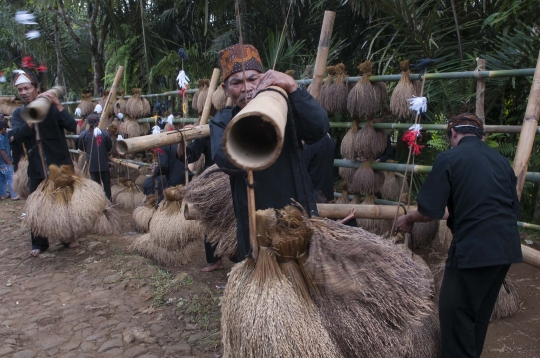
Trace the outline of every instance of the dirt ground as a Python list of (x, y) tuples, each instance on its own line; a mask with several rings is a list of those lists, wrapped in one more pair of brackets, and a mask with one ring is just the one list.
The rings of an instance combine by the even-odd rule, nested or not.
[[(73, 249), (52, 245), (50, 250), (38, 258), (29, 258), (29, 231), (23, 226), (20, 218), (25, 202), (0, 201), (0, 357), (28, 358), (39, 357), (79, 358), (104, 357), (150, 358), (165, 357), (220, 357), (222, 352), (220, 328), (220, 301), (231, 264), (226, 262), (226, 270), (205, 274), (199, 270), (206, 265), (203, 244), (194, 256), (191, 264), (177, 268), (162, 268), (139, 256), (131, 254), (127, 248), (137, 235), (131, 224), (131, 213), (123, 213), (125, 223), (124, 234), (105, 237), (90, 234), (80, 240), (81, 247)], [(522, 302), (521, 311), (510, 318), (493, 322), (489, 330), (483, 357), (503, 358), (518, 357), (540, 357), (540, 270), (521, 264), (513, 266), (509, 275), (516, 283)], [(445, 254), (436, 250), (428, 250), (422, 254), (427, 262), (435, 262)]]

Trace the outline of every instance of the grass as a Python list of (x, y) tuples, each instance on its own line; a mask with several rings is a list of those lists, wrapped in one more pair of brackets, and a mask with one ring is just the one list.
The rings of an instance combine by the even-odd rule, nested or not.
[(164, 298), (171, 290), (173, 286), (172, 283), (174, 277), (174, 273), (168, 271), (160, 268), (154, 265), (155, 269), (155, 273), (151, 276), (152, 284), (154, 291), (154, 306), (161, 306), (166, 302)]

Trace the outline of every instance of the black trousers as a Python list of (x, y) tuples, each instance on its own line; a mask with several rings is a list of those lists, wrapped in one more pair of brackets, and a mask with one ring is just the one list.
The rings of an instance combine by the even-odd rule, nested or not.
[(510, 265), (502, 265), (468, 269), (457, 269), (457, 256), (454, 252), (450, 265), (445, 271), (441, 288), (439, 302), (439, 313), (441, 332), (442, 349), (444, 358), (459, 358), (466, 357), (477, 358), (481, 356), (491, 315), (501, 287), (509, 269)]
[[(49, 247), (49, 242), (47, 238), (42, 236), (35, 235), (31, 232), (31, 250), (33, 250), (40, 249), (38, 250), (44, 251), (48, 249)], [(38, 178), (34, 178), (30, 177), (29, 180), (29, 189), (30, 193), (32, 193), (36, 190), (39, 185), (43, 180), (44, 179)]]
[(205, 237), (205, 242), (204, 240), (205, 248), (206, 260), (208, 264), (213, 264), (218, 261), (221, 258), (217, 256), (216, 257), (215, 252), (217, 245), (213, 245), (207, 242), (206, 239), (206, 235)]
[(91, 172), (90, 173), (90, 179), (102, 185), (105, 193), (108, 199), (111, 200), (111, 195), (110, 174), (110, 170), (105, 170), (107, 171)]

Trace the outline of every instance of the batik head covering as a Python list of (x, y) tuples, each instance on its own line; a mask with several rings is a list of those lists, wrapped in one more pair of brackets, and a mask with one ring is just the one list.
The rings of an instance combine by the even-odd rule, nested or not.
[(448, 123), (448, 130), (453, 128), (468, 127), (474, 127), (483, 130), (484, 128), (483, 122), (475, 115), (471, 113), (462, 113), (450, 119)]
[(218, 62), (221, 72), (223, 80), (224, 81), (231, 75), (242, 71), (242, 58), (243, 58), (245, 70), (254, 70), (259, 72), (263, 72), (263, 66), (258, 51), (254, 46), (247, 44), (243, 46), (243, 52), (240, 45), (236, 44), (220, 51), (218, 55)]

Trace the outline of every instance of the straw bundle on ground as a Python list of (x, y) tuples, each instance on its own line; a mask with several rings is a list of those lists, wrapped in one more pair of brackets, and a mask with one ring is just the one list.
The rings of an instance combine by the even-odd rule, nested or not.
[(49, 168), (50, 174), (49, 179), (43, 181), (33, 193), (29, 195), (25, 207), (26, 221), (34, 234), (44, 236), (50, 239), (56, 239), (64, 243), (70, 243), (85, 234), (91, 231), (96, 220), (102, 213), (107, 203), (107, 199), (100, 185), (90, 180), (77, 177), (73, 175), (71, 167), (67, 166), (58, 167), (52, 164)]
[(232, 200), (232, 196), (230, 188), (229, 176), (221, 171), (212, 172), (219, 168), (215, 164), (206, 170), (189, 184), (186, 189), (185, 199), (189, 203), (193, 204), (201, 216), (200, 219), (204, 228), (206, 236), (206, 240), (213, 245), (217, 245), (215, 253), (217, 257), (231, 257), (235, 255), (237, 250), (237, 226)]
[[(366, 160), (373, 160), (378, 159), (385, 150), (387, 145), (387, 140), (386, 133), (380, 131), (376, 131), (373, 125), (373, 121), (368, 121), (364, 127), (359, 130), (353, 143), (354, 157), (357, 158), (362, 158)], [(382, 132), (385, 135), (381, 135)]]
[(126, 104), (127, 102), (124, 97), (125, 91), (123, 90), (119, 90), (121, 91), (118, 91), (119, 98), (118, 99), (115, 103), (113, 108), (115, 116), (116, 115), (118, 115), (120, 113), (125, 114)]
[(76, 107), (81, 109), (81, 117), (85, 117), (93, 113), (95, 106), (92, 101), (93, 95), (92, 97), (92, 93), (83, 93), (81, 97), (81, 103), (77, 104), (79, 105)]
[(412, 233), (413, 245), (413, 249), (423, 249), (431, 246), (437, 234), (439, 226), (438, 220), (434, 220), (432, 221), (423, 223), (419, 222), (414, 225)]
[[(74, 172), (76, 176), (83, 178), (89, 179), (90, 177), (88, 169), (80, 166), (78, 161), (74, 162), (73, 161), (74, 167)], [(84, 154), (79, 154), (79, 157), (86, 157), (86, 155)]]
[(119, 178), (116, 184), (111, 186), (111, 196), (113, 199), (113, 203), (114, 201), (114, 199), (118, 193), (127, 187), (125, 184), (127, 180), (128, 179), (123, 178)]
[(348, 94), (347, 104), (347, 108), (351, 115), (351, 116), (360, 118), (373, 116), (379, 109), (381, 105), (381, 91), (372, 85), (372, 83), (368, 80), (372, 73), (372, 65), (371, 61), (366, 61), (358, 66), (358, 68), (362, 73), (362, 77)]
[(204, 79), (203, 82), (203, 87), (197, 99), (197, 109), (199, 114), (202, 114), (206, 100), (208, 93), (208, 89), (210, 82), (208, 79)]
[(445, 220), (440, 220), (439, 222), (439, 226), (436, 243), (438, 245), (440, 245), (446, 248), (449, 248), (451, 244), (453, 237), (452, 233), (447, 225), (447, 221)]
[(408, 190), (408, 184), (406, 180), (405, 176), (399, 173), (391, 172), (385, 172), (385, 177), (383, 185), (381, 189), (381, 194), (384, 199), (395, 201), (399, 201), (400, 197), (401, 190), (404, 180), (406, 181), (404, 190)]
[(152, 217), (156, 210), (157, 199), (155, 194), (147, 196), (144, 204), (140, 205), (135, 209), (133, 213), (133, 217), (135, 224), (136, 229), (140, 232), (149, 232), (149, 224)]
[(226, 107), (227, 98), (224, 90), (222, 86), (218, 85), (216, 90), (214, 92), (212, 98), (212, 104), (217, 111), (219, 111)]
[(92, 233), (105, 236), (119, 234), (122, 232), (123, 226), (123, 220), (119, 212), (109, 204), (103, 211), (102, 215), (99, 216), (93, 228)]
[(164, 192), (164, 199), (160, 204), (156, 211), (153, 215), (149, 225), (149, 234), (137, 239), (131, 247), (132, 250), (152, 260), (161, 265), (170, 266), (183, 265), (191, 261), (193, 249), (200, 246), (203, 239), (203, 229), (198, 221), (190, 220), (185, 220), (182, 205), (184, 190), (182, 185), (178, 186), (166, 188)]
[(28, 164), (28, 160), (26, 156), (19, 161), (17, 170), (13, 176), (13, 188), (17, 194), (21, 199), (27, 199), (30, 193), (29, 190)]
[(143, 89), (137, 88), (132, 88), (132, 96), (127, 100), (126, 105), (125, 114), (130, 117), (135, 118), (142, 118), (145, 114), (145, 108), (142, 100), (140, 96)]
[(380, 191), (384, 181), (384, 174), (381, 172), (375, 172), (371, 167), (371, 161), (365, 161), (356, 171), (349, 185), (348, 190), (350, 193), (362, 195), (374, 195)]
[(147, 178), (147, 176), (141, 174), (136, 178), (135, 183), (141, 190), (144, 182)]
[(329, 89), (328, 100), (330, 104), (329, 109), (330, 113), (345, 113), (347, 110), (347, 105), (348, 85), (345, 81), (347, 74), (345, 65), (341, 63), (335, 66), (336, 77), (335, 81)]
[(401, 78), (395, 87), (390, 100), (390, 109), (393, 114), (398, 117), (398, 119), (410, 117), (415, 113), (409, 109), (410, 105), (407, 99), (420, 95), (419, 87), (412, 82), (409, 77), (411, 73), (409, 69), (409, 60), (400, 61), (400, 66), (402, 71)]
[(327, 66), (326, 69), (327, 75), (326, 80), (321, 87), (321, 91), (318, 103), (326, 110), (324, 111), (330, 112), (332, 104), (329, 97), (330, 95), (330, 88), (332, 87), (334, 76), (336, 72), (334, 66)]
[(358, 121), (354, 118), (351, 128), (347, 132), (344, 137), (341, 143), (341, 154), (344, 159), (352, 160), (356, 158), (355, 147), (355, 143), (357, 135), (359, 131), (358, 125)]
[[(375, 232), (378, 228), (378, 221), (380, 220), (374, 219), (356, 219), (357, 225), (357, 226), (362, 228), (365, 230), (375, 233)], [(351, 204), (370, 205), (374, 205), (374, 199), (375, 199), (374, 195), (368, 195), (362, 202), (362, 200), (359, 196), (355, 196), (351, 202)]]
[(510, 317), (512, 316), (520, 310), (520, 301), (518, 293), (514, 283), (509, 277), (506, 277), (500, 290), (491, 318), (491, 320), (495, 320)]
[(441, 344), (439, 319), (437, 310), (434, 309), (429, 315), (422, 317), (419, 323), (413, 322), (415, 323), (410, 324), (407, 330), (407, 338), (409, 338), (405, 358), (415, 358), (422, 357), (437, 358), (442, 357), (442, 349)]
[(123, 208), (132, 209), (143, 203), (146, 198), (144, 194), (140, 190), (132, 181), (127, 181), (124, 183), (125, 187), (115, 194), (112, 198), (114, 203), (118, 204), (118, 206)]

